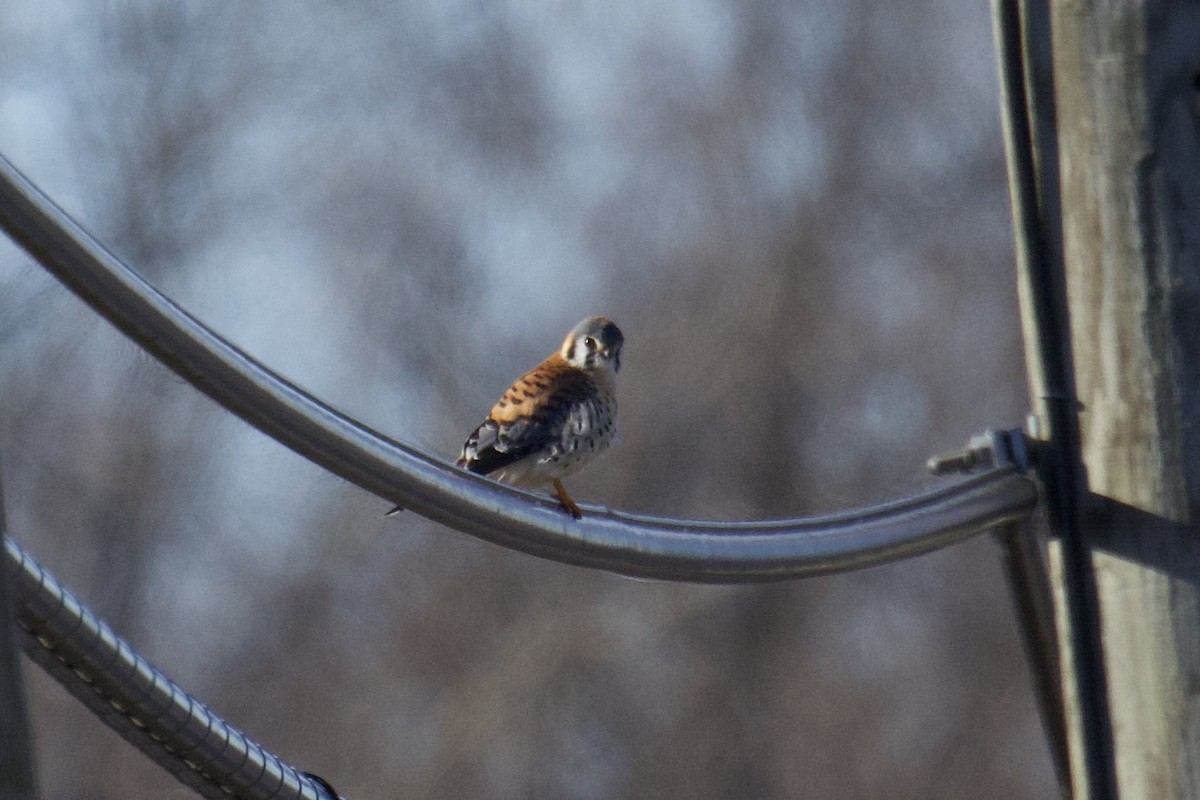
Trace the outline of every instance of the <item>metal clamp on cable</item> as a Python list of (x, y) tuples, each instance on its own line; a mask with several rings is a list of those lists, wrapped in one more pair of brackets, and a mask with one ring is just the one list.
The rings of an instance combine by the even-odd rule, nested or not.
[(927, 463), (928, 470), (935, 475), (965, 474), (998, 467), (1012, 467), (1025, 474), (1033, 467), (1036, 443), (1022, 428), (1004, 429), (989, 428), (982, 433), (972, 436), (965, 448), (931, 457)]

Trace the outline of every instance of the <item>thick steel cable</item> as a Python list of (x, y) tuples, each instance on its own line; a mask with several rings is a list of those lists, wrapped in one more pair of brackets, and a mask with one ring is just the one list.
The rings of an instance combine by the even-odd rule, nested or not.
[(992, 526), (1024, 517), (1038, 500), (1034, 483), (1014, 469), (1000, 469), (912, 498), (830, 516), (753, 522), (702, 522), (646, 517), (588, 507), (584, 520), (572, 520), (554, 503), (467, 473), (380, 434), (314, 398), (217, 335), (120, 262), (0, 156), (0, 227), (64, 284), (148, 352), (232, 412), (304, 457), (366, 490), (438, 522), (500, 545), (544, 558), (636, 576), (669, 580), (731, 583), (786, 579), (862, 568), (934, 550)]
[(18, 624), (23, 632), (22, 643), (26, 653), (106, 724), (184, 784), (211, 800), (228, 800), (231, 796), (248, 800), (334, 800), (325, 782), (291, 767), (206, 708), (138, 654), (60, 584), (11, 538), (4, 536), (4, 568), (12, 584)]

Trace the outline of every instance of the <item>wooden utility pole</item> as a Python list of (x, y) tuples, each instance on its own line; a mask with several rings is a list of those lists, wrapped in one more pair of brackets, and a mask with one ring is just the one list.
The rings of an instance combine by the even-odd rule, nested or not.
[[(1177, 0), (1049, 0), (1067, 325), (1069, 385), (1073, 385), (1070, 453), (1072, 540), (1060, 540), (1051, 549), (1070, 724), (1071, 770), (1075, 797), (1165, 800), (1200, 797), (1200, 3)], [(1090, 627), (1093, 635), (1079, 636), (1078, 626)]]

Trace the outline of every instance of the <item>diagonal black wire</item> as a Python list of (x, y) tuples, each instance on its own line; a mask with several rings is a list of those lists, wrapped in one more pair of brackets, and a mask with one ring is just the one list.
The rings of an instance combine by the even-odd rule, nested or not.
[(4, 535), (3, 569), (12, 585), (16, 620), (19, 624), (26, 653), (105, 723), (181, 782), (211, 800), (228, 800), (231, 796), (248, 800), (330, 800), (337, 797), (323, 780), (293, 768), (217, 716), (155, 668), (74, 597), (12, 539)]
[(729, 583), (786, 579), (861, 568), (934, 550), (995, 525), (1025, 517), (1038, 500), (1035, 484), (1014, 469), (1001, 468), (917, 497), (824, 517), (731, 523), (653, 518), (590, 508), (582, 521), (571, 519), (554, 504), (454, 468), (407, 445), (397, 443), (314, 398), (217, 335), (130, 270), (50, 201), (6, 160), (0, 157), (0, 227), (63, 283), (147, 351), (232, 412), (291, 449), (358, 486), (438, 522), (510, 548), (557, 561), (656, 579)]

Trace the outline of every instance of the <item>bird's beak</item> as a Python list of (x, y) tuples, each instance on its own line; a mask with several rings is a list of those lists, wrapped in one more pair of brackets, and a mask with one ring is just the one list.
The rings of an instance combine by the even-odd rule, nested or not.
[(612, 361), (615, 372), (620, 370), (620, 349), (610, 347), (603, 350), (603, 354), (606, 360)]

